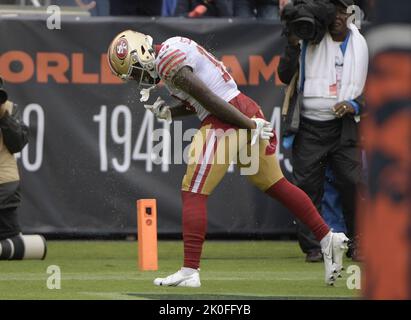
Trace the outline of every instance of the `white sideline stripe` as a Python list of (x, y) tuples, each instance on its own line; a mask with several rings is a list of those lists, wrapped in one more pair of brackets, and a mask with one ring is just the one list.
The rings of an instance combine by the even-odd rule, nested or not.
[[(261, 272), (263, 273), (246, 273), (233, 276), (222, 274), (202, 274), (200, 279), (207, 281), (285, 281), (308, 280), (317, 280), (322, 278), (322, 273), (312, 273), (302, 272), (296, 273), (292, 278), (288, 272), (286, 277), (284, 273)], [(160, 272), (162, 274), (152, 274), (141, 276), (133, 274), (100, 274), (96, 275), (90, 274), (71, 274), (62, 272), (62, 281), (151, 281), (158, 276), (162, 277), (168, 275), (169, 273)], [(15, 273), (0, 273), (0, 281), (44, 281), (49, 277), (40, 273), (25, 273), (21, 274)]]
[(210, 138), (207, 145), (205, 154), (205, 158), (202, 159), (201, 166), (199, 171), (195, 180), (195, 183), (193, 187), (192, 192), (196, 193), (198, 190), (204, 175), (204, 173), (206, 169), (211, 156), (213, 154), (215, 143), (215, 137), (216, 135), (214, 129)]

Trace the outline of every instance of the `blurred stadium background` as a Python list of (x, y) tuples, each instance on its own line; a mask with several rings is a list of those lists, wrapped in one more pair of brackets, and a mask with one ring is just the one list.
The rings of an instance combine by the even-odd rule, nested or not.
[[(113, 36), (124, 29), (132, 29), (151, 34), (157, 43), (176, 35), (192, 38), (225, 62), (243, 92), (252, 97), (261, 105), (266, 116), (275, 124), (278, 135), (280, 131), (280, 108), (284, 94), (284, 86), (277, 77), (276, 70), (285, 42), (281, 36), (282, 26), (278, 20), (265, 20), (224, 18), (188, 19), (180, 17), (120, 17), (108, 16), (92, 17), (86, 7), (63, 7), (61, 29), (48, 29), (46, 23), (51, 14), (45, 11), (51, 1), (0, 1), (0, 72), (5, 81), (8, 94), (23, 110), (24, 121), (30, 126), (30, 145), (18, 156), (22, 177), (23, 202), (19, 214), (24, 233), (40, 233), (50, 240), (85, 240), (81, 241), (49, 241), (48, 259), (42, 262), (0, 262), (0, 298), (57, 298), (98, 299), (155, 298), (174, 297), (169, 289), (154, 290), (151, 286), (152, 273), (139, 273), (136, 266), (136, 242), (94, 242), (89, 240), (135, 240), (137, 227), (135, 200), (145, 198), (157, 198), (158, 216), (158, 235), (161, 240), (181, 239), (181, 208), (179, 188), (185, 164), (157, 164), (163, 155), (153, 152), (152, 130), (164, 126), (146, 113), (132, 84), (122, 84), (111, 75), (106, 64), (106, 50)], [(391, 265), (389, 273), (402, 282), (401, 288), (385, 284), (382, 290), (367, 284), (363, 293), (370, 298), (411, 298), (411, 236), (404, 237), (402, 233), (411, 234), (410, 189), (410, 121), (400, 124), (401, 119), (410, 119), (410, 90), (391, 91), (390, 81), (408, 78), (410, 63), (410, 38), (397, 39), (391, 25), (409, 28), (409, 1), (371, 1), (368, 13), (373, 20), (364, 25), (363, 31), (371, 35), (369, 41), (371, 60), (370, 76), (374, 80), (369, 87), (370, 115), (365, 133), (370, 143), (366, 146), (371, 155), (370, 177), (378, 177), (386, 170), (401, 170), (408, 181), (393, 179), (386, 185), (378, 178), (372, 180), (374, 193), (362, 214), (361, 225), (374, 243), (365, 247), (365, 255), (373, 264), (367, 269), (374, 282), (384, 283), (384, 266)], [(245, 298), (302, 297), (352, 298), (360, 295), (359, 291), (347, 289), (344, 279), (335, 290), (322, 286), (322, 264), (306, 265), (295, 241), (280, 242), (295, 239), (295, 227), (291, 216), (283, 207), (261, 194), (234, 171), (226, 176), (209, 202), (208, 239), (231, 240), (207, 242), (204, 257), (204, 280), (210, 280), (199, 294), (199, 298), (232, 298), (236, 295)], [(161, 275), (173, 271), (181, 262), (182, 242), (163, 241), (159, 245), (159, 262)], [(45, 267), (52, 264), (60, 265), (67, 280), (67, 293), (44, 292)], [(408, 142), (400, 145), (393, 151), (387, 147), (394, 140), (375, 142), (384, 124), (392, 119), (379, 109), (382, 105), (397, 115), (399, 122), (389, 123), (390, 128), (400, 125), (392, 138)], [(281, 147), (277, 151), (284, 174), (291, 175), (290, 153)], [(380, 65), (390, 71), (385, 62), (396, 58), (401, 52), (403, 64), (396, 64), (391, 78), (378, 72)], [(199, 126), (197, 120), (193, 118), (183, 123), (182, 131)], [(385, 151), (392, 160), (388, 165), (381, 156)], [(252, 277), (258, 279), (255, 289), (250, 290)], [(176, 146), (172, 145), (170, 152), (172, 159), (176, 157)], [(387, 188), (396, 189), (385, 200)], [(231, 266), (238, 272), (229, 278)], [(166, 90), (160, 89), (158, 93), (166, 98)], [(396, 2), (405, 10), (393, 9)], [(403, 224), (394, 223), (400, 214)], [(89, 290), (81, 284), (88, 279)], [(187, 292), (180, 290), (181, 298)], [(183, 148), (190, 142), (186, 138)], [(372, 89), (377, 84), (380, 91)], [(386, 135), (392, 134), (388, 127)]]

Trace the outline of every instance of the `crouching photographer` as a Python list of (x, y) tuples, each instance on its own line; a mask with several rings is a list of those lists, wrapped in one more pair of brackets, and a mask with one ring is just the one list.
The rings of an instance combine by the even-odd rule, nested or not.
[(14, 154), (20, 152), (28, 142), (28, 128), (20, 121), (17, 108), (12, 102), (8, 101), (8, 97), (6, 92), (3, 88), (3, 82), (0, 77), (0, 260), (44, 259), (46, 254), (46, 244), (44, 238), (38, 235), (22, 235), (18, 220), (17, 211), (21, 201), (20, 188), (20, 179), (16, 160)]
[[(321, 201), (323, 197), (326, 167), (330, 167), (335, 177), (335, 183), (341, 197), (344, 217), (347, 229), (347, 236), (351, 239), (355, 239), (355, 226), (356, 196), (361, 177), (361, 151), (359, 147), (358, 124), (363, 108), (362, 94), (367, 76), (368, 62), (368, 48), (364, 38), (354, 24), (348, 23), (350, 15), (348, 8), (354, 4), (354, 0), (296, 0), (283, 8), (282, 19), (285, 24), (284, 33), (287, 37), (288, 43), (279, 64), (278, 71), (279, 77), (284, 83), (289, 84), (282, 112), (283, 116), (283, 141), (292, 148), (294, 182), (309, 195), (316, 207), (321, 213)], [(297, 222), (300, 246), (307, 255), (321, 253), (319, 244), (304, 226)]]

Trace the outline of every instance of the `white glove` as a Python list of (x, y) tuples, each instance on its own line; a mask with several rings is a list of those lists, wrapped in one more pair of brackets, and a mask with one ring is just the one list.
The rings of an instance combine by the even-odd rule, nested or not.
[(251, 141), (251, 145), (254, 145), (257, 141), (258, 137), (264, 140), (268, 140), (274, 136), (273, 129), (271, 126), (271, 123), (263, 119), (259, 118), (252, 118), (251, 120), (255, 122), (256, 126), (256, 127), (253, 131), (253, 135)]
[(150, 95), (150, 91), (155, 88), (155, 86), (151, 86), (153, 87), (145, 88), (141, 89), (140, 94), (141, 95), (140, 102), (145, 102), (149, 100)]
[(159, 96), (153, 105), (144, 105), (144, 107), (148, 110), (149, 110), (159, 119), (165, 120), (169, 123), (171, 123), (172, 119), (170, 107), (166, 105), (165, 101), (160, 97)]

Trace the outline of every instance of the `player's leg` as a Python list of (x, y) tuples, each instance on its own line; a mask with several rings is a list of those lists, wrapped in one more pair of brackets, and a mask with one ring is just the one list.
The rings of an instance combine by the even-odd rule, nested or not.
[(201, 285), (198, 271), (200, 264), (202, 249), (206, 234), (207, 224), (207, 200), (209, 196), (225, 175), (232, 159), (234, 159), (237, 153), (237, 148), (233, 148), (232, 144), (237, 138), (236, 130), (232, 129), (224, 132), (220, 129), (227, 129), (219, 125), (219, 121), (215, 120), (212, 124), (203, 125), (194, 137), (189, 150), (189, 160), (186, 173), (183, 179), (182, 186), (183, 226), (184, 254), (184, 264), (182, 269), (166, 278), (158, 278), (153, 282), (157, 285), (172, 286), (183, 286), (198, 287)]
[[(237, 152), (235, 144), (237, 140), (237, 131), (233, 129), (224, 132), (217, 121), (210, 125), (203, 126), (194, 139), (190, 149), (190, 159), (196, 159), (188, 164), (186, 173), (183, 179), (182, 186), (183, 218), (183, 232), (185, 251), (184, 266), (198, 270), (202, 247), (205, 238), (207, 223), (207, 211), (206, 204), (208, 197), (223, 178), (227, 171), (231, 161), (235, 156)], [(202, 155), (198, 160), (198, 154)]]
[(247, 177), (253, 184), (273, 198), (277, 200), (290, 210), (293, 214), (313, 231), (317, 239), (321, 240), (330, 230), (307, 195), (300, 189), (291, 183), (284, 177), (279, 164), (275, 155), (275, 153), (267, 154), (266, 149), (268, 145), (268, 141), (260, 140), (259, 147), (259, 169), (257, 173)]
[(336, 268), (333, 264), (333, 252), (338, 261), (340, 256), (343, 254), (342, 247), (345, 247), (345, 243), (348, 239), (342, 234), (333, 234), (306, 193), (296, 186), (290, 183), (283, 175), (275, 154), (266, 152), (269, 142), (260, 139), (260, 149), (259, 156), (260, 160), (259, 171), (254, 175), (248, 177), (251, 182), (271, 197), (277, 200), (287, 208), (312, 231), (316, 238), (320, 242), (325, 258), (330, 258), (325, 262), (326, 270), (326, 283), (333, 284), (336, 276), (334, 273)]

